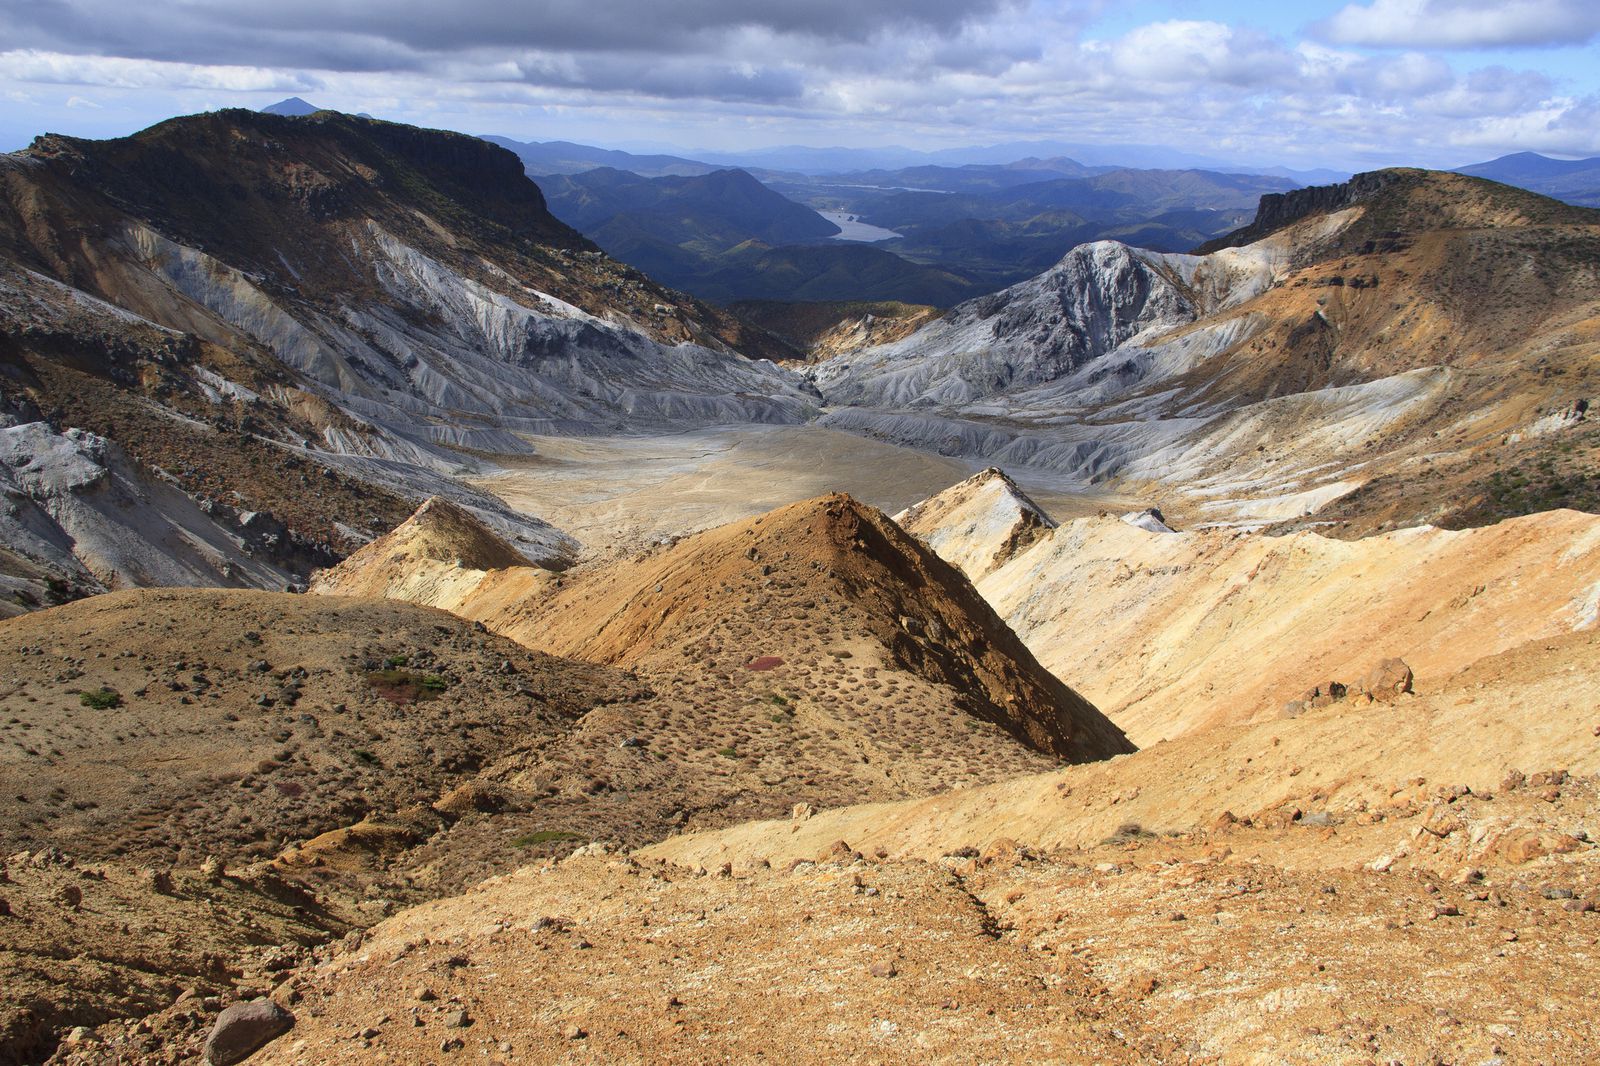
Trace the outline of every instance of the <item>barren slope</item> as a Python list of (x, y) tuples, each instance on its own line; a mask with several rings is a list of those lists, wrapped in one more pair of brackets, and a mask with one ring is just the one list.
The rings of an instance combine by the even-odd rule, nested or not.
[[(390, 602), (371, 603), (237, 591), (172, 590), (116, 593), (0, 622), (0, 852), (15, 854), (4, 893), (13, 916), (0, 921), (0, 965), (7, 990), (0, 1058), (53, 1044), (52, 1027), (160, 1009), (182, 988), (197, 985), (208, 993), (263, 987), (257, 949), (287, 945), (281, 970), (302, 946), (371, 922), (403, 903), (458, 889), (531, 853), (507, 841), (556, 824), (585, 839), (620, 834), (647, 839), (658, 823), (652, 810), (589, 801), (589, 775), (572, 767), (585, 745), (568, 734), (596, 704), (640, 698), (640, 687), (610, 670), (538, 656), (441, 612)], [(539, 765), (568, 790), (547, 795), (519, 790), (505, 779), (510, 771)]]
[(1034, 749), (1078, 761), (1130, 749), (1095, 709), (1043, 669), (959, 574), (877, 511), (840, 494), (779, 508), (767, 515), (700, 533), (652, 553), (558, 577), (521, 568), (482, 573), (475, 588), (444, 581), (426, 587), (389, 580), (404, 539), (376, 543), (318, 579), (317, 592), (418, 594), (539, 650), (668, 676), (703, 674), (748, 685), (751, 679), (824, 708), (832, 729), (845, 728), (870, 752), (879, 731), (896, 738), (912, 707), (927, 738), (958, 736), (970, 718), (994, 724)]
[[(1160, 744), (1123, 759), (919, 801), (862, 807), (672, 839), (643, 853), (695, 868), (760, 872), (854, 851), (870, 857), (859, 876), (874, 884), (873, 855), (889, 870), (942, 860), (984, 904), (1004, 941), (1029, 945), (1041, 976), (1068, 966), (1100, 981), (1107, 1011), (1125, 1010), (1146, 1029), (1204, 1061), (1362, 1062), (1378, 1059), (1584, 1063), (1600, 1042), (1583, 986), (1597, 975), (1592, 950), (1600, 901), (1600, 852), (1588, 832), (1600, 810), (1599, 644), (1593, 634), (1578, 634), (1486, 659), (1437, 694), (1387, 704), (1335, 704), (1291, 721), (1225, 728)], [(802, 882), (825, 871), (802, 865), (790, 876)]]
[(1236, 531), (1153, 532), (1111, 517), (1081, 519), (1044, 531), (1016, 519), (1033, 505), (1013, 487), (993, 475), (956, 485), (901, 516), (909, 529), (973, 576), (979, 590), (1048, 668), (1073, 680), (1141, 745), (1218, 725), (1270, 719), (1308, 690), (1335, 680), (1352, 686), (1381, 659), (1398, 655), (1414, 669), (1419, 690), (1435, 691), (1448, 677), (1482, 657), (1531, 641), (1600, 625), (1600, 518), (1571, 511), (1548, 512), (1463, 531), (1415, 528), (1349, 542), (1307, 532), (1278, 536)]
[[(292, 977), (278, 994), (300, 1014), (295, 1029), (262, 1052), (262, 1062), (301, 1063), (463, 1054), (513, 1060), (650, 1062), (799, 1057), (862, 1061), (1134, 1061), (1363, 1063), (1374, 1060), (1588, 1062), (1600, 1039), (1591, 1008), (1600, 851), (1580, 828), (1600, 813), (1593, 706), (1600, 691), (1593, 638), (1585, 634), (1503, 655), (1445, 694), (1395, 704), (1323, 709), (1291, 722), (1216, 731), (1101, 764), (913, 802), (862, 807), (679, 837), (627, 858), (575, 858), (491, 880), (462, 896), (406, 911)], [(107, 1027), (114, 1049), (129, 1034)]]

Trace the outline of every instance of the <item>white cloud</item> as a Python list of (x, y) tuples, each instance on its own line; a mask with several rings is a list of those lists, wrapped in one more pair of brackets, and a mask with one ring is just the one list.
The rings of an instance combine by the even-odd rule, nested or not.
[(1350, 4), (1316, 27), (1317, 34), (1335, 43), (1385, 47), (1418, 48), (1479, 48), (1582, 45), (1600, 35), (1600, 4), (1592, 0), (1374, 0), (1367, 4)]
[[(236, 27), (220, 25), (221, 0), (120, 5), (163, 29), (192, 14), (187, 43), (142, 30), (105, 0), (0, 0), (0, 25), (26, 7), (36, 36), (55, 41), (0, 52), (0, 90), (51, 102), (0, 110), (0, 131), (17, 144), (41, 129), (125, 132), (166, 115), (220, 105), (260, 106), (279, 96), (302, 95), (318, 104), (424, 124), (537, 139), (664, 140), (726, 148), (776, 143), (942, 146), (1033, 139), (1175, 146), (1205, 157), (1302, 165), (1460, 164), (1464, 150), (1486, 155), (1530, 146), (1600, 154), (1593, 85), (1560, 84), (1541, 72), (1490, 67), (1461, 72), (1423, 44), (1374, 52), (1333, 41), (1288, 39), (1216, 19), (1149, 22), (1111, 40), (1085, 39), (1085, 27), (1105, 3), (987, 0), (969, 7), (947, 0), (920, 9), (913, 1), (829, 0), (826, 7), (712, 0), (646, 7), (643, 0), (603, 0), (613, 8), (633, 3), (638, 22), (609, 47), (601, 33), (563, 48), (510, 22), (500, 42), (469, 26), (431, 48), (427, 33), (438, 12), (420, 0), (394, 0), (389, 16), (377, 18), (377, 0), (341, 7), (340, 25), (297, 31), (264, 4), (244, 4)], [(1373, 0), (1348, 6), (1334, 18), (1448, 11), (1487, 16), (1518, 1), (1498, 5), (1430, 0)], [(75, 42), (63, 13), (104, 15), (111, 27)], [(578, 33), (579, 0), (550, 0), (561, 33)], [(857, 25), (829, 33), (826, 18), (846, 18), (854, 5), (872, 10)], [(92, 113), (60, 103), (72, 90), (106, 108)], [(654, 28), (664, 45), (654, 51), (638, 45)], [(465, 22), (484, 17), (486, 0), (474, 0)], [(1573, 5), (1544, 0), (1535, 6), (1572, 13)], [(282, 9), (300, 11), (312, 0), (283, 0)], [(235, 48), (246, 37), (261, 40), (258, 50)]]
[(1117, 72), (1127, 77), (1162, 83), (1199, 82), (1244, 86), (1268, 83), (1278, 80), (1293, 67), (1293, 59), (1285, 47), (1262, 34), (1211, 21), (1168, 21), (1149, 24), (1133, 30), (1111, 45), (1110, 58)]
[(237, 92), (280, 92), (293, 93), (315, 91), (323, 82), (304, 72), (237, 66), (216, 66), (27, 50), (0, 51), (0, 77), (30, 83), (108, 87), (130, 89), (204, 89)]

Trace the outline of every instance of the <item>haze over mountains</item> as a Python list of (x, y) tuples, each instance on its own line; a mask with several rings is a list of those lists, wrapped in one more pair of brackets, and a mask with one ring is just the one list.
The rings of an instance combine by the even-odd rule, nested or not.
[[(1600, 211), (1463, 173), (1387, 168), (1308, 188), (1278, 175), (1116, 168), (1061, 156), (779, 175), (656, 157), (635, 174), (578, 145), (517, 145), (295, 106), (194, 114), (109, 142), (48, 135), (0, 160), (0, 838), (0, 1058), (25, 1062), (340, 1061), (773, 1058), (1207, 1060), (1585, 1061), (1600, 1043), (1591, 1003), (1600, 888), (1600, 656)], [(825, 211), (897, 230), (893, 241), (843, 241)]]

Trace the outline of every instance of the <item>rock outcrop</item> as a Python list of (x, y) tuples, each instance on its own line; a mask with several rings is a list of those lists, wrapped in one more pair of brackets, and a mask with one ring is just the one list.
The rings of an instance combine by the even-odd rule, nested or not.
[(1262, 196), (1255, 218), (1250, 225), (1200, 247), (1197, 253), (1207, 254), (1221, 249), (1248, 245), (1314, 215), (1329, 214), (1363, 203), (1395, 184), (1407, 180), (1418, 172), (1392, 169), (1355, 174), (1347, 182), (1292, 190), (1284, 193), (1269, 193)]
[(1197, 317), (1195, 305), (1162, 267), (1162, 257), (1112, 242), (1100, 242), (1074, 248), (1050, 271), (1004, 291), (964, 303), (901, 341), (835, 358), (817, 366), (810, 374), (830, 404), (899, 407), (960, 404), (1004, 390), (1044, 383), (1065, 376), (1149, 330), (1168, 331)]
[(1055, 522), (1000, 469), (991, 467), (893, 516), (894, 521), (975, 582), (1007, 562), (1057, 526)]
[[(1046, 532), (1008, 560), (975, 576), (978, 589), (1045, 665), (1078, 686), (1141, 744), (1221, 725), (1272, 717), (1312, 680), (1336, 678), (1380, 700), (1408, 690), (1412, 668), (1426, 678), (1446, 678), (1481, 658), (1529, 641), (1594, 628), (1600, 618), (1600, 517), (1560, 510), (1461, 532), (1414, 528), (1348, 543), (1311, 532), (1275, 536), (1228, 530), (1164, 531), (1113, 517), (1076, 519)], [(1000, 526), (987, 530), (959, 510), (917, 528), (918, 535), (951, 561), (983, 568), (1006, 538)], [(1375, 651), (1404, 650), (1404, 661), (1386, 661), (1374, 671)]]

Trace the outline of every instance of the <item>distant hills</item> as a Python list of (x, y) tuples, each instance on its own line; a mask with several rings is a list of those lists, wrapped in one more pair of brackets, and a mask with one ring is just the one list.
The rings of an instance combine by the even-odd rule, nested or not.
[(299, 117), (316, 113), (320, 108), (298, 97), (291, 97), (261, 109), (261, 113), (292, 117)]
[[(675, 155), (643, 156), (563, 142), (527, 143), (488, 138), (516, 152), (545, 192), (554, 213), (619, 259), (673, 286), (715, 302), (763, 300), (814, 301), (884, 300), (944, 306), (1018, 282), (1047, 268), (1075, 245), (1108, 237), (1160, 251), (1185, 251), (1248, 223), (1261, 195), (1299, 187), (1287, 177), (1192, 170), (1149, 170), (1087, 165), (1065, 156), (1030, 157), (999, 164), (937, 165), (816, 175), (796, 171), (723, 169)], [(836, 238), (840, 230), (818, 212), (847, 214), (902, 236), (866, 247)]]
[(552, 175), (575, 174), (599, 168), (613, 168), (646, 177), (705, 175), (724, 168), (717, 165), (669, 155), (643, 155), (563, 141), (539, 142), (522, 142), (504, 137), (490, 135), (482, 138), (514, 152), (521, 159), (530, 175)]
[(1575, 160), (1556, 159), (1531, 152), (1521, 152), (1457, 169), (1458, 173), (1481, 177), (1533, 191), (1580, 206), (1600, 206), (1600, 157)]
[[(953, 150), (781, 148), (731, 154), (643, 154), (564, 141), (532, 142), (485, 135), (487, 141), (512, 151), (546, 194), (552, 212), (616, 258), (675, 288), (718, 303), (749, 301), (889, 301), (944, 307), (1015, 283), (1044, 270), (1077, 244), (1108, 237), (1160, 251), (1184, 251), (1248, 223), (1261, 193), (1286, 191), (1324, 175), (1320, 172), (1249, 174), (1204, 170), (1142, 170), (1107, 162), (1109, 149), (1050, 141)], [(866, 245), (852, 241), (824, 213), (847, 215), (902, 236)], [(294, 96), (261, 110), (286, 117), (316, 114), (318, 105)], [(1188, 158), (1167, 150), (1124, 145), (1137, 160)]]

